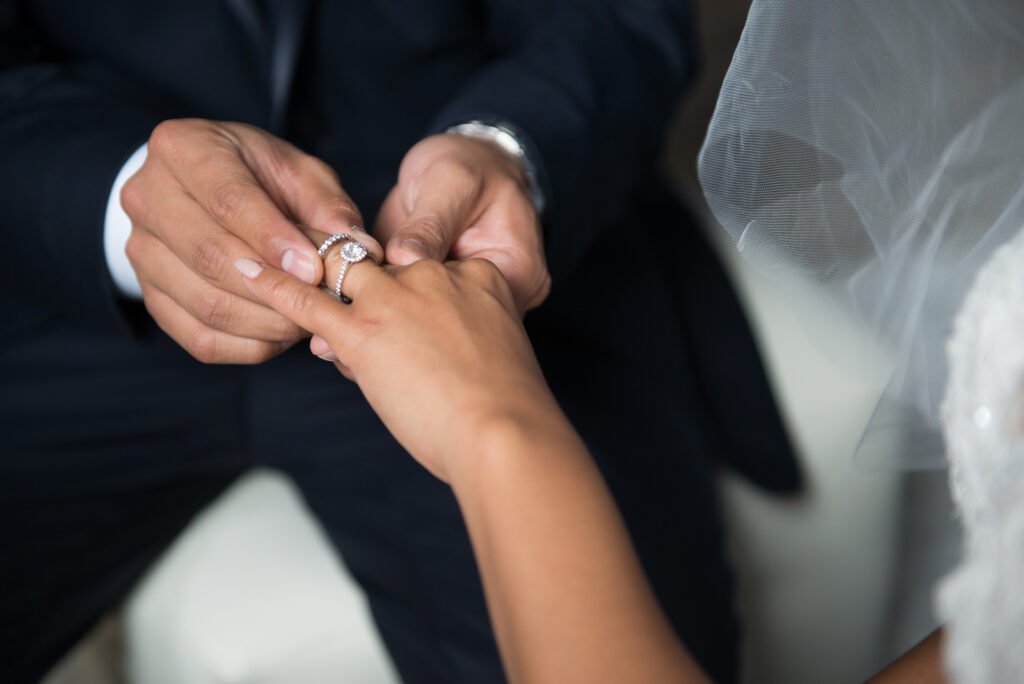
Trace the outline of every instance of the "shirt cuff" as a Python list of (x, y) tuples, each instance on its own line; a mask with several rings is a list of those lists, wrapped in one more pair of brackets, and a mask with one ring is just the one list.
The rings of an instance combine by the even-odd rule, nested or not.
[(125, 253), (125, 247), (131, 231), (131, 221), (122, 207), (120, 201), (121, 190), (128, 179), (138, 171), (146, 160), (148, 147), (144, 143), (129, 158), (122, 167), (115, 179), (107, 203), (104, 226), (104, 247), (107, 266), (117, 290), (126, 297), (136, 300), (142, 300), (142, 292), (136, 275)]

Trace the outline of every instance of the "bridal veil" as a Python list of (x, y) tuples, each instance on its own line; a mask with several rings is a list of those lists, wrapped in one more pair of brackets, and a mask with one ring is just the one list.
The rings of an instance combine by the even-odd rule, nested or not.
[[(699, 158), (699, 175), (709, 206), (747, 260), (798, 299), (809, 323), (839, 298), (858, 327), (867, 330), (895, 361), (887, 388), (861, 443), (861, 455), (910, 467), (940, 465), (944, 453), (937, 420), (948, 373), (945, 350), (955, 314), (981, 265), (1024, 225), (1024, 3), (1019, 0), (754, 0)], [(855, 354), (842, 339), (829, 339), (827, 330), (810, 331), (837, 355)], [(905, 436), (901, 448), (893, 449), (892, 433)]]

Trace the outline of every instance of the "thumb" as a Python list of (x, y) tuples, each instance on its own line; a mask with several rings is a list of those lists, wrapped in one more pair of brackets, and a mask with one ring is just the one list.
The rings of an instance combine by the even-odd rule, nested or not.
[(388, 240), (386, 247), (387, 261), (394, 264), (405, 265), (425, 258), (444, 261), (453, 242), (469, 222), (479, 189), (468, 187), (466, 183), (454, 182), (453, 174), (446, 164), (437, 164), (428, 168), (406, 188), (397, 188), (399, 196), (408, 214), (406, 219)]

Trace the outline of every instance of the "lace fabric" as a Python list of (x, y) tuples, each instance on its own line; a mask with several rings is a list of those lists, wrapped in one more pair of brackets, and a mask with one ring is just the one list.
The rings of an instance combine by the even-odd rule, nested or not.
[(950, 464), (950, 485), (966, 531), (963, 560), (940, 585), (936, 595), (939, 616), (946, 624), (947, 633), (945, 653), (948, 667), (956, 681), (989, 684), (1024, 680), (1024, 648), (1020, 648), (1024, 627), (1024, 474), (1024, 269), (1024, 228), (1011, 242), (999, 249), (982, 271), (966, 298), (949, 345), (949, 383), (942, 414)]

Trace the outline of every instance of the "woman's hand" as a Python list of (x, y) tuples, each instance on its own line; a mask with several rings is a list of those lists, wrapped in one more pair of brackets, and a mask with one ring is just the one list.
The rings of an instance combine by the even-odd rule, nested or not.
[[(325, 339), (338, 358), (337, 367), (357, 382), (376, 412), (399, 441), (425, 467), (445, 482), (481, 448), (481, 443), (491, 428), (513, 421), (529, 423), (562, 414), (544, 380), (521, 323), (510, 286), (493, 263), (479, 259), (444, 264), (426, 259), (404, 267), (379, 267), (368, 258), (351, 266), (345, 277), (343, 292), (354, 301), (346, 306), (326, 292), (267, 265), (242, 258), (235, 263), (252, 295), (301, 327)], [(341, 266), (337, 245), (325, 258), (326, 283), (333, 283)], [(328, 235), (307, 231), (316, 243)]]
[[(547, 388), (521, 324), (510, 285), (491, 262), (478, 259), (444, 264), (425, 259), (404, 267), (380, 267), (368, 259), (352, 264), (341, 289), (353, 302), (345, 306), (329, 294), (276, 269), (241, 258), (235, 264), (255, 298), (326, 340), (392, 433), (423, 466), (452, 485), (474, 547), (495, 630), (510, 681), (535, 682), (707, 681), (663, 616), (631, 546), (627, 531), (597, 468)], [(337, 277), (340, 258), (328, 253), (325, 263), (329, 284)], [(327, 236), (308, 233), (317, 243)]]

